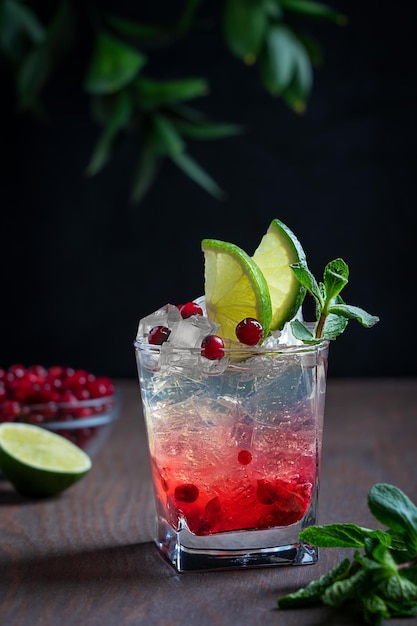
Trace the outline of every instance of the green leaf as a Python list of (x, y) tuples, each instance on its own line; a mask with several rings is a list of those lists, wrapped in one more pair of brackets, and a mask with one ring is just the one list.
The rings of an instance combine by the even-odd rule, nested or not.
[(45, 84), (53, 68), (53, 59), (49, 50), (44, 46), (40, 46), (31, 50), (20, 67), (17, 74), (17, 87), (19, 103), (22, 109), (27, 109), (35, 106), (38, 95)]
[(133, 108), (130, 95), (125, 90), (116, 95), (113, 101), (112, 112), (108, 119), (107, 124), (98, 141), (87, 169), (87, 175), (93, 175), (100, 171), (110, 158), (114, 141), (116, 137), (122, 129), (126, 127), (130, 120)]
[(388, 600), (396, 602), (412, 602), (417, 600), (417, 585), (411, 581), (398, 574), (395, 574), (384, 580), (380, 587), (381, 591), (383, 591), (384, 595)]
[(62, 0), (59, 4), (55, 13), (40, 43), (32, 48), (23, 61), (18, 70), (17, 77), (17, 85), (19, 104), (22, 109), (34, 108), (37, 104), (37, 99), (48, 78), (71, 45), (71, 36), (73, 20), (72, 8), (67, 0)]
[(288, 105), (297, 113), (302, 113), (305, 111), (307, 102), (313, 85), (313, 73), (311, 61), (307, 50), (299, 39), (294, 58), (295, 60), (295, 66), (293, 79), (289, 85), (282, 91), (282, 97)]
[(224, 199), (225, 195), (223, 191), (204, 169), (203, 170), (191, 156), (183, 152), (183, 153), (172, 155), (171, 158), (176, 165), (190, 178), (208, 192), (212, 196), (219, 200)]
[(158, 81), (140, 77), (135, 81), (134, 86), (139, 106), (144, 110), (149, 110), (191, 99), (207, 95), (208, 91), (207, 83), (204, 79), (196, 78), (166, 81)]
[(108, 24), (123, 38), (128, 37), (136, 41), (140, 44), (147, 44), (159, 41), (166, 38), (169, 31), (165, 25), (164, 26), (140, 23), (132, 19), (125, 19), (112, 15), (108, 15), (106, 19)]
[(107, 94), (116, 92), (131, 83), (146, 63), (147, 59), (141, 52), (104, 31), (100, 31), (97, 35), (95, 45), (85, 79), (84, 84), (86, 91), (91, 94)]
[(361, 604), (365, 620), (369, 624), (380, 624), (384, 619), (388, 619), (390, 617), (390, 613), (385, 602), (379, 595), (374, 593), (370, 594), (365, 594), (359, 598), (360, 605)]
[(266, 43), (260, 62), (262, 80), (265, 87), (272, 95), (280, 95), (290, 84), (293, 79), (296, 68), (296, 59), (298, 42), (290, 29), (283, 25), (279, 24), (274, 24), (268, 28), (265, 43)]
[(155, 179), (158, 172), (160, 159), (146, 140), (141, 152), (136, 171), (132, 190), (130, 200), (132, 204), (139, 204), (146, 195)]
[(194, 123), (199, 123), (207, 120), (207, 116), (200, 111), (188, 105), (181, 102), (176, 102), (168, 106), (169, 111), (182, 120)]
[(184, 151), (185, 145), (179, 133), (172, 122), (165, 116), (161, 114), (155, 114), (150, 117), (153, 130), (153, 148), (157, 154), (168, 156), (174, 156)]
[(22, 54), (25, 48), (26, 39), (35, 44), (40, 44), (43, 40), (45, 36), (45, 29), (32, 9), (21, 3), (14, 0), (4, 0), (0, 5), (0, 47), (9, 58), (18, 61)]
[(223, 13), (223, 31), (226, 42), (231, 51), (239, 58), (248, 64), (253, 64), (256, 60), (259, 54), (264, 41), (267, 23), (267, 17), (262, 3), (257, 0), (226, 0)]
[(349, 271), (348, 265), (340, 257), (328, 263), (325, 268), (324, 273), (324, 283), (326, 294), (326, 299), (328, 303), (337, 296), (348, 283)]
[(389, 528), (406, 536), (413, 549), (417, 552), (417, 508), (411, 500), (398, 488), (392, 485), (383, 483), (376, 483), (371, 489), (368, 496), (368, 505), (370, 510), (376, 519)]
[(368, 590), (367, 588), (371, 577), (371, 572), (364, 570), (360, 570), (348, 578), (346, 578), (335, 582), (324, 591), (322, 598), (323, 603), (330, 606), (336, 607), (341, 605), (345, 602), (359, 596), (363, 596)]
[(309, 51), (310, 47), (305, 44), (302, 38), (295, 34), (293, 30), (280, 23), (274, 23), (268, 29), (265, 46), (260, 59), (261, 75), (264, 86), (272, 95), (281, 95), (288, 105), (297, 112), (303, 112), (313, 84), (313, 74)]
[[(330, 313), (326, 317), (322, 333), (322, 337), (327, 339), (332, 340), (336, 339), (340, 334), (344, 332), (348, 324), (348, 320), (344, 317)], [(332, 312), (334, 307), (331, 307)]]
[(192, 27), (196, 12), (200, 5), (203, 0), (186, 0), (184, 8), (176, 25), (176, 30), (180, 33), (184, 33), (188, 31)]
[(323, 46), (313, 37), (303, 32), (298, 32), (297, 34), (299, 39), (304, 46), (310, 58), (311, 62), (313, 66), (319, 66), (323, 63), (324, 55)]
[(349, 523), (337, 524), (320, 525), (308, 527), (300, 532), (299, 537), (301, 541), (304, 541), (318, 547), (348, 547), (355, 548), (364, 547), (366, 538), (374, 538), (379, 540), (385, 545), (389, 545), (391, 540), (390, 536), (386, 533), (380, 530), (373, 530)]
[(364, 327), (369, 328), (376, 324), (379, 320), (379, 317), (369, 314), (361, 308), (355, 306), (344, 304), (334, 304), (329, 307), (329, 312), (335, 315), (343, 317), (347, 319), (355, 319), (361, 323)]
[(297, 319), (295, 319), (290, 322), (291, 329), (293, 334), (295, 338), (302, 341), (307, 344), (313, 344), (318, 343), (322, 339), (316, 339), (313, 333), (301, 322)]
[(235, 124), (219, 124), (208, 122), (200, 122), (194, 123), (182, 120), (174, 119), (172, 121), (176, 128), (183, 136), (195, 139), (201, 139), (206, 140), (217, 139), (236, 135), (242, 132), (241, 127)]
[(321, 308), (323, 308), (325, 303), (322, 292), (319, 287), (317, 282), (313, 275), (305, 264), (301, 263), (295, 263), (290, 265), (293, 271), (301, 285), (305, 287), (310, 294), (320, 303)]
[(328, 6), (321, 3), (310, 0), (279, 0), (280, 5), (285, 9), (292, 12), (299, 13), (312, 17), (327, 19), (331, 20), (339, 24), (346, 24), (346, 18), (343, 14)]
[(306, 586), (293, 593), (281, 597), (278, 601), (278, 606), (282, 609), (287, 609), (301, 607), (309, 605), (319, 601), (327, 588), (336, 581), (346, 578), (349, 572), (350, 562), (348, 558), (344, 558), (339, 564), (317, 579), (312, 581)]

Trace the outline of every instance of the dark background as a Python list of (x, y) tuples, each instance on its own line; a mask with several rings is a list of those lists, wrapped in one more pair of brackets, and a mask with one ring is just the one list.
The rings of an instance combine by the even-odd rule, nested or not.
[[(217, 26), (203, 28), (155, 59), (147, 70), (157, 77), (203, 76), (209, 80), (212, 92), (197, 105), (215, 121), (241, 123), (247, 130), (242, 136), (211, 142), (190, 142), (189, 151), (229, 194), (224, 202), (215, 201), (167, 161), (147, 199), (138, 207), (130, 206), (128, 200), (136, 147), (131, 140), (124, 143), (113, 162), (98, 176), (86, 179), (84, 172), (99, 130), (89, 118), (88, 101), (79, 89), (79, 67), (68, 65), (44, 94), (49, 120), (44, 123), (14, 112), (11, 83), (1, 81), (1, 262), (0, 368), (20, 363), (66, 364), (115, 377), (136, 377), (132, 344), (139, 318), (167, 302), (180, 303), (203, 293), (203, 261), (199, 241), (206, 236), (234, 242), (252, 254), (274, 216), (288, 224), (302, 242), (312, 270), (320, 279), (325, 263), (340, 255), (350, 266), (350, 281), (344, 292), (345, 300), (381, 317), (380, 324), (368, 330), (353, 321), (331, 348), (329, 376), (415, 376), (416, 370), (414, 348), (415, 235), (414, 224), (416, 155), (416, 4), (410, 0), (368, 0), (364, 2), (332, 2), (349, 16), (350, 23), (343, 28), (329, 23), (313, 26), (326, 51), (325, 63), (315, 74), (315, 83), (306, 114), (298, 116), (263, 90), (256, 68), (246, 68), (227, 51)], [(205, 17), (218, 17), (218, 3), (208, 3)], [(132, 10), (133, 2), (117, 2), (117, 11)]]

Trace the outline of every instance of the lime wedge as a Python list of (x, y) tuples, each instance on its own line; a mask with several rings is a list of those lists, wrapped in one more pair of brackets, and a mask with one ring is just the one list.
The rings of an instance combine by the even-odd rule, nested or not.
[(72, 485), (86, 474), (91, 468), (91, 461), (88, 455), (74, 444), (63, 437), (37, 426), (21, 423), (2, 423), (0, 427), (0, 467), (4, 475), (22, 495), (33, 497), (41, 497), (55, 495)]
[(278, 219), (274, 219), (262, 239), (252, 258), (261, 270), (267, 282), (271, 298), (272, 310), (271, 330), (281, 329), (285, 323), (295, 316), (304, 299), (306, 292), (297, 279), (289, 264), (299, 262), (305, 262), (305, 254), (300, 243), (292, 231)]
[(201, 244), (205, 259), (205, 298), (208, 318), (220, 325), (218, 333), (223, 339), (237, 341), (235, 330), (238, 323), (247, 317), (252, 317), (258, 320), (263, 326), (264, 336), (268, 335), (271, 319), (271, 301), (267, 283), (260, 269), (247, 253), (234, 244), (212, 239), (204, 239)]

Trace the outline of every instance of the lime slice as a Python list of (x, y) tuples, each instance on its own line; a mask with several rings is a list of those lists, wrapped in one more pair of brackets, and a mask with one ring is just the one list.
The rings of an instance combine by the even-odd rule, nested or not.
[(37, 426), (21, 423), (2, 423), (0, 427), (0, 467), (4, 475), (22, 495), (33, 497), (41, 497), (54, 495), (69, 487), (84, 476), (91, 468), (91, 461), (88, 455), (74, 444), (63, 437)]
[(273, 219), (268, 230), (262, 239), (252, 258), (261, 270), (267, 282), (270, 294), (272, 306), (272, 318), (270, 328), (274, 330), (283, 328), (284, 324), (295, 316), (304, 299), (306, 292), (297, 279), (289, 264), (299, 262), (305, 262), (305, 254), (301, 245), (292, 231), (278, 219)]
[(247, 253), (237, 246), (233, 244), (211, 239), (203, 239), (202, 244), (205, 260), (205, 297), (208, 318), (220, 325), (218, 333), (223, 339), (237, 341), (235, 330), (238, 323), (247, 317), (252, 317), (258, 320), (263, 326), (264, 336), (268, 335), (271, 319), (271, 301), (267, 283), (260, 269)]

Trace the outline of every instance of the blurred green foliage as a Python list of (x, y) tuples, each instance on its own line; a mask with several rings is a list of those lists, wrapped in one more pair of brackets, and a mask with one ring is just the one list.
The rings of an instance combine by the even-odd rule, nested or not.
[[(242, 131), (239, 125), (214, 123), (188, 102), (209, 94), (207, 78), (154, 79), (145, 72), (151, 56), (156, 49), (165, 49), (169, 56), (169, 46), (198, 27), (198, 12), (205, 0), (183, 0), (178, 11), (178, 16), (170, 23), (156, 24), (142, 23), (99, 8), (96, 2), (77, 3), (66, 0), (55, 1), (50, 12), (45, 12), (43, 0), (0, 0), (0, 70), (10, 71), (16, 90), (16, 110), (42, 115), (42, 93), (55, 72), (69, 55), (79, 55), (79, 31), (88, 20), (93, 39), (89, 57), (85, 59), (84, 77), (81, 87), (91, 100), (91, 116), (102, 129), (92, 152), (86, 173), (93, 175), (103, 169), (114, 153), (119, 139), (126, 133), (138, 133), (139, 154), (131, 194), (132, 202), (139, 203), (148, 191), (156, 177), (162, 160), (169, 157), (184, 173), (216, 198), (222, 198), (223, 192), (209, 174), (196, 162), (187, 149), (187, 139), (214, 140), (234, 135)], [(328, 5), (312, 0), (223, 0), (218, 23), (228, 50), (245, 64), (258, 66), (260, 79), (265, 89), (273, 96), (278, 96), (297, 113), (304, 112), (313, 84), (313, 67), (322, 61), (322, 49), (320, 43), (306, 32), (305, 25), (310, 20), (328, 20), (336, 24), (345, 24), (346, 18)]]

